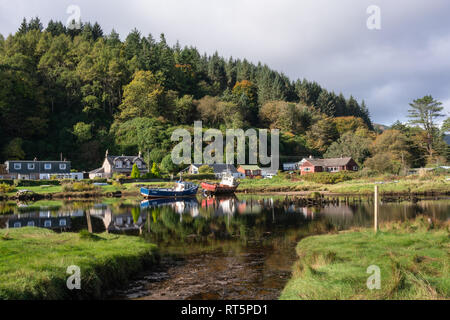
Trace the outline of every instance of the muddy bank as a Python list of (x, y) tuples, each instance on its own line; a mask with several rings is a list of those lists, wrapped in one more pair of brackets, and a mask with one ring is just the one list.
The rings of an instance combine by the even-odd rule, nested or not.
[(50, 193), (28, 193), (18, 194), (10, 196), (4, 195), (0, 195), (0, 201), (5, 201), (9, 200), (18, 201), (34, 201), (56, 199), (87, 199), (91, 198), (112, 197), (122, 197), (122, 191), (104, 193), (98, 192), (94, 192), (90, 191), (88, 192), (72, 192)]

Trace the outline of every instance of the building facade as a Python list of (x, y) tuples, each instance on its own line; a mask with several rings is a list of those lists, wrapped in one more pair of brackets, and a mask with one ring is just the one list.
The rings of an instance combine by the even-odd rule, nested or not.
[(71, 161), (48, 161), (26, 160), (9, 160), (5, 162), (5, 167), (7, 174), (4, 178), (14, 179), (33, 180), (46, 179), (53, 175), (66, 175), (70, 176), (71, 166)]
[(335, 158), (325, 159), (318, 159), (310, 157), (302, 160), (300, 169), (302, 175), (310, 173), (321, 172), (329, 172), (352, 171), (358, 171), (359, 168), (356, 162), (350, 157)]
[(117, 156), (109, 155), (107, 150), (105, 156), (105, 158), (102, 167), (89, 172), (89, 179), (100, 178), (111, 178), (115, 173), (122, 174), (128, 176), (131, 174), (133, 166), (135, 163), (141, 174), (144, 174), (150, 172), (147, 165), (140, 153), (136, 156)]
[(261, 170), (261, 168), (256, 165), (240, 165), (237, 170), (241, 173), (247, 177), (252, 178), (256, 177), (260, 177), (262, 175)]
[[(213, 171), (215, 176), (219, 179), (223, 177), (223, 175), (227, 174), (228, 173), (232, 175), (233, 177), (238, 178), (243, 178), (246, 176), (241, 173), (237, 171), (236, 167), (232, 164), (207, 164)], [(206, 164), (192, 164), (184, 170), (183, 171), (188, 173), (191, 174), (199, 174), (199, 171), (200, 167), (204, 166)]]

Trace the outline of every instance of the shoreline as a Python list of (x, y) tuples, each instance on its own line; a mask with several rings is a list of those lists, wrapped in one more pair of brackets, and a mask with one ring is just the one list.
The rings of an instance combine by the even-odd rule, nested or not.
[[(292, 275), (279, 297), (280, 300), (341, 300), (353, 299), (357, 300), (396, 299), (420, 300), (425, 299), (449, 299), (450, 286), (445, 279), (449, 271), (447, 263), (447, 250), (449, 243), (449, 226), (448, 222), (431, 221), (422, 216), (410, 221), (390, 223), (383, 227), (376, 233), (367, 228), (349, 230), (328, 234), (309, 236), (299, 241), (296, 247), (297, 259), (292, 268)], [(365, 269), (374, 265), (378, 267), (381, 273), (380, 290), (372, 290), (367, 287), (367, 279), (371, 274)]]
[[(3, 254), (0, 258), (0, 300), (19, 299), (41, 299), (50, 300), (73, 299), (102, 299), (107, 297), (111, 290), (119, 288), (125, 284), (138, 273), (158, 263), (160, 258), (156, 245), (146, 242), (142, 238), (112, 234), (90, 234), (86, 232), (76, 233), (57, 233), (50, 230), (29, 227), (17, 229), (6, 229), (0, 230), (0, 248)], [(66, 269), (72, 265), (79, 266), (81, 279), (81, 290), (69, 290), (65, 284), (70, 275)]]

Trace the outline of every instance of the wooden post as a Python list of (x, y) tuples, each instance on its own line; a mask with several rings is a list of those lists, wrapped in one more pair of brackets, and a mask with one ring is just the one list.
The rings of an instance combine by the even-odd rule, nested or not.
[(89, 233), (93, 233), (92, 226), (91, 218), (89, 210), (86, 210), (86, 216), (88, 229)]
[(377, 232), (378, 230), (378, 186), (375, 186), (374, 193), (374, 231)]

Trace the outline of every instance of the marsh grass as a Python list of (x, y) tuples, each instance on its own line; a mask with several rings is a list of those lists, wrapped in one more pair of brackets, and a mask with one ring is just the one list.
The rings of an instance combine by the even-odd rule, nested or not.
[[(105, 297), (107, 291), (124, 284), (128, 279), (156, 262), (158, 258), (155, 245), (146, 242), (140, 238), (111, 234), (87, 235), (85, 231), (80, 234), (74, 233), (57, 233), (44, 229), (26, 227), (17, 229), (0, 230), (0, 299), (96, 299)], [(80, 266), (81, 272), (81, 290), (68, 290), (66, 284), (68, 278), (67, 267), (72, 265)]]
[[(282, 292), (280, 299), (440, 299), (449, 299), (450, 289), (450, 282), (449, 271), (450, 261), (449, 257), (450, 251), (449, 228), (448, 222), (429, 221), (426, 217), (419, 217), (415, 220), (402, 223), (390, 223), (382, 226), (381, 230), (376, 235), (372, 230), (352, 231), (337, 234), (308, 237), (300, 241), (297, 247), (298, 260), (293, 267), (292, 277)], [(381, 270), (381, 290), (369, 290), (365, 284), (370, 274), (366, 273), (367, 268), (372, 265), (378, 265)]]

